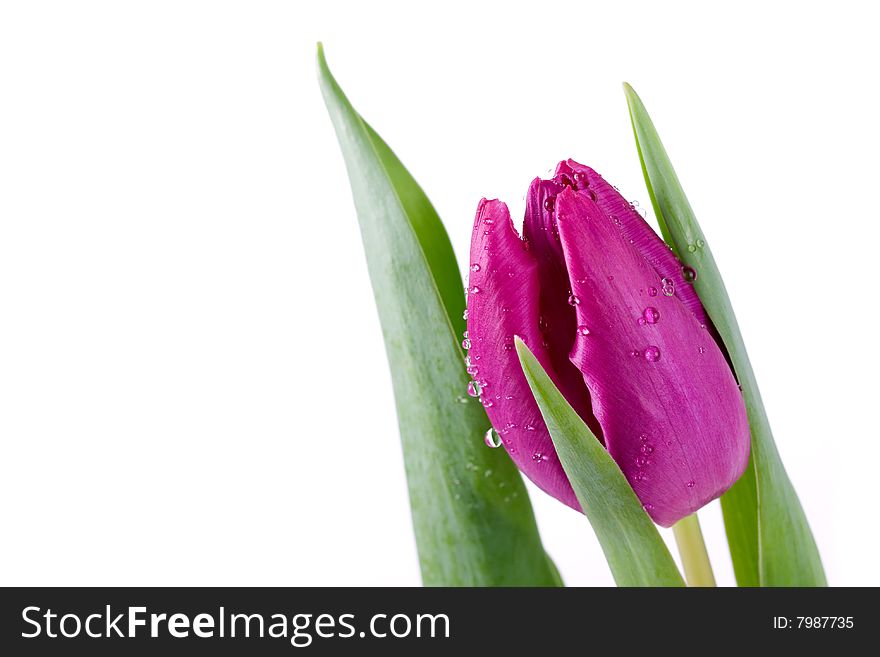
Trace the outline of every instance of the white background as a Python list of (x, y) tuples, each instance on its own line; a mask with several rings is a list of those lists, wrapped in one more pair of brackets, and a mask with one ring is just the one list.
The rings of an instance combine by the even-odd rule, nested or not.
[[(629, 196), (648, 206), (620, 83), (631, 81), (651, 112), (726, 277), (782, 454), (811, 522), (832, 584), (879, 584), (876, 483), (880, 456), (877, 244), (878, 240), (877, 23), (868, 3), (548, 3), (211, 2), (4, 3), (0, 12), (0, 577), (0, 584), (418, 585), (419, 580), (389, 376), (344, 165), (315, 81), (315, 41), (324, 40), (330, 65), (347, 94), (421, 182), (445, 221), (462, 263), (479, 197), (501, 197), (520, 216), (528, 182), (567, 156), (592, 165)], [(587, 520), (533, 490), (533, 500), (546, 545), (570, 585), (612, 583)], [(700, 512), (720, 583), (733, 582), (717, 505)]]

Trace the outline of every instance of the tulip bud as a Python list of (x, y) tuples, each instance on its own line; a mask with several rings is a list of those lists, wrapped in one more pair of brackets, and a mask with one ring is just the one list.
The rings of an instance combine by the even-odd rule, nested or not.
[(468, 304), (468, 368), (474, 379), (471, 390), (478, 395), (502, 443), (519, 469), (543, 490), (577, 510), (580, 506), (553, 449), (553, 444), (522, 372), (512, 340), (520, 335), (570, 404), (607, 448), (654, 521), (668, 527), (721, 495), (737, 480), (747, 466), (750, 440), (745, 408), (737, 383), (692, 284), (698, 272), (685, 268), (630, 203), (593, 170), (570, 160), (560, 163), (552, 180), (535, 179), (529, 189), (522, 240), (514, 228), (507, 206), (499, 201), (480, 201), (472, 235)]

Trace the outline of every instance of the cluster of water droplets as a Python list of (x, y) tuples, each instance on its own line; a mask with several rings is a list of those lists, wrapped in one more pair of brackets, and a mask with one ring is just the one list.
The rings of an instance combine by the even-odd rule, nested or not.
[(697, 249), (701, 249), (705, 247), (705, 241), (702, 239), (698, 239), (693, 243), (689, 243), (687, 246), (687, 250), (691, 253), (697, 252)]
[(635, 458), (635, 464), (638, 469), (633, 476), (634, 481), (639, 482), (643, 481), (647, 479), (647, 473), (646, 469), (651, 465), (651, 456), (654, 451), (654, 446), (649, 442), (649, 438), (647, 434), (640, 434), (639, 439), (640, 444), (638, 454)]

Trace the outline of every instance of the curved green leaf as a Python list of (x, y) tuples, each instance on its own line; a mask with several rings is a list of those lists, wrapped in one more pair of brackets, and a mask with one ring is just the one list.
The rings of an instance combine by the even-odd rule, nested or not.
[(629, 85), (624, 85), (643, 173), (662, 234), (684, 264), (698, 272), (695, 287), (729, 354), (743, 392), (751, 428), (752, 446), (749, 466), (745, 474), (721, 499), (727, 535), (738, 583), (743, 586), (825, 586), (826, 580), (816, 545), (800, 503), (784, 468), (774, 442), (757, 384), (727, 292), (705, 237), (695, 217), (649, 115), (637, 94)]
[(489, 424), (482, 406), (464, 395), (468, 380), (459, 343), (464, 326), (461, 317), (465, 306), (462, 283), (447, 234), (429, 200), (390, 149), (357, 114), (330, 73), (319, 44), (318, 63), (320, 86), (346, 162), (393, 380), (412, 513), (423, 579), (425, 585), (466, 586), (521, 585), (554, 586), (560, 581), (542, 546), (534, 517), (520, 474), (504, 451), (487, 449), (481, 438)]
[(515, 344), (524, 373), (547, 426), (561, 463), (583, 509), (597, 536), (618, 586), (684, 586), (684, 582), (666, 545), (618, 466), (581, 418), (571, 407), (523, 341), (516, 336)]

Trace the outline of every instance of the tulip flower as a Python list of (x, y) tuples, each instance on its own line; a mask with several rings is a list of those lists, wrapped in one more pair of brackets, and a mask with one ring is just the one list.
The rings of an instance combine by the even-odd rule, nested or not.
[(556, 454), (549, 434), (523, 374), (514, 345), (514, 335), (525, 341), (561, 392), (612, 456), (654, 522), (667, 528), (730, 489), (746, 468), (750, 444), (749, 427), (742, 395), (711, 324), (692, 285), (697, 273), (682, 264), (630, 203), (592, 169), (570, 160), (560, 163), (552, 180), (534, 179), (528, 192), (522, 239), (517, 233), (505, 203), (482, 199), (477, 210), (471, 243), (466, 346), (471, 395), (480, 397), (495, 431), (486, 438), (492, 446), (503, 445), (520, 470), (542, 489), (576, 510), (581, 508)]

